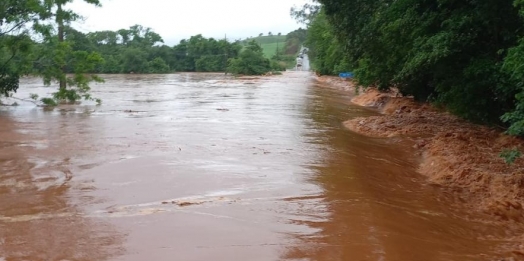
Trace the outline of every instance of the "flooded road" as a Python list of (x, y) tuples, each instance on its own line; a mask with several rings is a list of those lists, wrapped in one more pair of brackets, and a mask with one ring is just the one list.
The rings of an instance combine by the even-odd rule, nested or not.
[[(319, 87), (308, 72), (289, 72), (282, 76), (235, 80), (220, 74), (121, 75), (104, 76), (107, 83), (93, 86), (93, 94), (105, 102), (100, 106), (91, 105), (67, 106), (46, 110), (24, 102), (17, 107), (0, 108), (0, 260), (303, 260), (489, 260), (504, 253), (506, 241), (497, 240), (507, 232), (470, 217), (452, 204), (453, 199), (437, 188), (425, 185), (424, 178), (415, 172), (418, 163), (409, 142), (398, 139), (370, 139), (343, 129), (342, 122), (353, 117), (373, 115), (372, 111), (351, 105), (348, 95), (333, 89)], [(46, 94), (53, 90), (42, 87), (39, 79), (28, 79), (16, 96), (26, 98), (31, 93)]]

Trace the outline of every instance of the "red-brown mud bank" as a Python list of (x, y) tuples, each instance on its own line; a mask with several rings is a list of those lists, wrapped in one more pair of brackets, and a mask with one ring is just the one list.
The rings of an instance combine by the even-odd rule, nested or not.
[[(358, 105), (377, 108), (383, 115), (364, 117), (357, 117), (343, 123), (349, 129), (360, 134), (373, 137), (384, 137), (403, 136), (414, 141), (414, 146), (419, 152), (416, 156), (421, 158), (419, 172), (427, 177), (430, 183), (443, 186), (451, 191), (460, 201), (473, 210), (496, 216), (501, 221), (518, 224), (524, 222), (524, 213), (522, 203), (524, 199), (524, 158), (517, 159), (513, 164), (509, 165), (498, 155), (505, 149), (524, 149), (524, 140), (506, 135), (500, 130), (469, 123), (445, 112), (439, 111), (430, 105), (417, 103), (407, 97), (398, 97), (393, 93), (382, 93), (373, 88), (369, 88), (353, 98), (352, 102)], [(333, 85), (338, 89), (355, 90), (354, 84), (350, 81), (344, 81), (334, 77), (320, 77), (319, 82)]]

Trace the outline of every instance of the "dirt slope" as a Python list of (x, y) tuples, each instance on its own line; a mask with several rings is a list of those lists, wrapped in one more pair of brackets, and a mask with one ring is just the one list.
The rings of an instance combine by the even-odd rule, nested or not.
[[(469, 123), (454, 116), (436, 109), (426, 104), (420, 104), (407, 97), (399, 97), (394, 93), (382, 93), (372, 88), (351, 99), (355, 104), (377, 108), (384, 115), (369, 117), (360, 117), (346, 121), (344, 125), (351, 130), (367, 136), (380, 137), (404, 136), (415, 141), (415, 148), (419, 150), (421, 158), (420, 173), (427, 176), (429, 182), (449, 188), (467, 205), (473, 209), (496, 216), (500, 220), (520, 222), (524, 221), (524, 211), (522, 205), (524, 201), (524, 158), (517, 159), (513, 165), (507, 165), (499, 155), (505, 148), (518, 148), (524, 152), (524, 140), (504, 135), (503, 131)], [(344, 90), (354, 90), (354, 84), (334, 77), (319, 77), (319, 81)]]

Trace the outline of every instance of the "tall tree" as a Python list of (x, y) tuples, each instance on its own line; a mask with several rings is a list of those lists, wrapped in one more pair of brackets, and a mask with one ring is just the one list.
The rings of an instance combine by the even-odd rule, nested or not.
[(30, 69), (30, 61), (28, 57), (30, 51), (33, 44), (30, 37), (33, 26), (38, 26), (38, 20), (42, 14), (42, 7), (38, 0), (2, 0), (0, 3), (0, 95), (6, 95), (17, 90), (19, 86), (19, 78), (23, 75), (29, 73)]
[[(45, 84), (49, 84), (54, 80), (59, 81), (59, 88), (58, 92), (54, 93), (54, 98), (58, 101), (63, 101), (74, 102), (82, 98), (91, 100), (89, 82), (92, 81), (101, 81), (101, 79), (95, 75), (86, 76), (86, 73), (94, 69), (103, 60), (97, 52), (79, 51), (74, 51), (71, 45), (72, 43), (66, 39), (66, 32), (71, 22), (77, 20), (80, 16), (71, 10), (65, 9), (65, 5), (74, 0), (46, 0), (44, 3), (45, 10), (50, 18), (53, 17), (56, 28), (56, 34), (52, 31), (42, 31), (45, 36), (45, 46), (42, 50), (40, 58), (41, 63), (47, 64), (40, 73), (43, 73)], [(66, 67), (69, 64), (74, 75), (73, 77), (67, 77)], [(96, 6), (100, 6), (100, 0), (83, 0)]]
[[(57, 27), (58, 33), (57, 31), (58, 41), (59, 44), (63, 43), (65, 38), (65, 25), (75, 20), (79, 17), (77, 14), (70, 10), (64, 10), (64, 6), (68, 3), (74, 0), (51, 0), (46, 2), (49, 12), (56, 6), (55, 20)], [(65, 71), (65, 66), (63, 63), (61, 66), (62, 75), (59, 76), (59, 86), (61, 92), (67, 89)], [(84, 0), (85, 2), (99, 6), (101, 5), (99, 0)]]

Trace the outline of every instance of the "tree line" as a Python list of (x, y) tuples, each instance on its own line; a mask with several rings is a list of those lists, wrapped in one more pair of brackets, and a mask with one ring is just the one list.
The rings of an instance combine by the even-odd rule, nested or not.
[[(254, 40), (240, 40), (230, 41), (226, 39), (207, 38), (199, 34), (183, 40), (172, 47), (164, 44), (163, 38), (150, 28), (146, 28), (140, 25), (135, 25), (127, 29), (122, 29), (115, 31), (97, 31), (84, 34), (71, 27), (65, 27), (65, 41), (69, 44), (73, 51), (80, 51), (99, 54), (102, 61), (87, 72), (102, 74), (129, 73), (139, 73), (143, 74), (152, 73), (187, 72), (226, 72), (237, 74), (261, 75), (271, 71), (284, 71), (288, 65), (280, 62), (289, 60), (290, 56), (295, 56), (301, 43), (295, 36), (295, 31), (286, 36), (287, 41), (285, 46), (270, 59), (265, 59), (260, 43)], [(246, 64), (246, 68), (239, 70), (238, 63), (239, 59), (248, 59), (241, 64)], [(66, 66), (66, 73), (74, 73), (73, 68)], [(247, 68), (248, 64), (257, 70)]]
[(65, 38), (72, 44), (72, 49), (98, 53), (103, 57), (103, 62), (94, 68), (93, 72), (98, 73), (166, 73), (174, 71), (197, 72), (221, 72), (226, 71), (228, 58), (237, 58), (243, 46), (238, 41), (230, 42), (225, 39), (218, 40), (197, 35), (193, 36), (188, 39), (181, 40), (179, 44), (172, 47), (165, 45), (162, 37), (153, 31), (140, 25), (135, 25), (127, 29), (121, 29), (117, 31), (100, 31), (84, 34), (69, 27)]
[(487, 0), (483, 1), (469, 0), (459, 1), (441, 0), (319, 0), (299, 8), (294, 8), (291, 12), (294, 17), (308, 25), (306, 44), (309, 48), (313, 67), (319, 74), (337, 74), (344, 71), (353, 71), (357, 82), (364, 86), (375, 86), (383, 91), (395, 87), (404, 95), (412, 96), (418, 101), (432, 102), (455, 114), (475, 122), (506, 127), (509, 134), (524, 136), (524, 0)]

